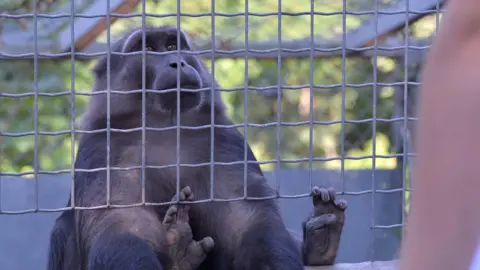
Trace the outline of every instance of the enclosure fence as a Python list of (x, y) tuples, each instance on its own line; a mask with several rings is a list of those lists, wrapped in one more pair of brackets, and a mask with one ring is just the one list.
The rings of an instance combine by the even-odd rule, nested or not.
[[(342, 198), (371, 194), (370, 230), (401, 228), (405, 219), (411, 183), (412, 133), (414, 125), (414, 100), (421, 63), (440, 20), (443, 2), (438, 0), (396, 1), (306, 1), (296, 4), (280, 0), (263, 1), (252, 0), (238, 1), (202, 0), (195, 4), (189, 1), (108, 0), (104, 1), (61, 1), (36, 0), (0, 3), (0, 77), (4, 78), (0, 85), (0, 187), (0, 216), (44, 212), (58, 212), (70, 209), (93, 209), (197, 203), (216, 201), (257, 200), (274, 198), (295, 199), (310, 197), (317, 168), (338, 172), (334, 185)], [(220, 77), (220, 88), (211, 80), (212, 87), (197, 89), (181, 89), (185, 92), (219, 92), (226, 101), (234, 125), (183, 126), (180, 120), (172, 127), (156, 128), (146, 126), (146, 94), (177, 92), (176, 119), (182, 119), (180, 110), (180, 73), (177, 68), (177, 88), (165, 90), (147, 89), (146, 64), (147, 56), (196, 55), (206, 62), (213, 79)], [(93, 169), (107, 172), (107, 204), (91, 207), (76, 206), (74, 196), (69, 207), (40, 207), (39, 177), (69, 174), (73, 184), (73, 173), (93, 171), (74, 168), (78, 136), (105, 132), (107, 167)], [(146, 132), (176, 130), (176, 163), (163, 166), (148, 165), (146, 161), (146, 148), (142, 147), (141, 164), (128, 167), (115, 167), (110, 157), (110, 136), (115, 133), (142, 132), (142, 145), (146, 147)], [(184, 168), (206, 167), (210, 168), (210, 197), (193, 201), (147, 202), (145, 192), (146, 169), (176, 168), (176, 193), (181, 192), (180, 171)], [(125, 31), (133, 27), (147, 28), (151, 25), (172, 25), (185, 31), (191, 38), (195, 51), (182, 50), (181, 33), (177, 33), (177, 50), (161, 52), (147, 50), (146, 31), (142, 31), (142, 51), (125, 53), (112, 51), (112, 46)], [(247, 165), (255, 162), (267, 171), (301, 168), (308, 171), (308, 187), (296, 194), (280, 192), (279, 173), (272, 173), (273, 187), (277, 189), (277, 195), (264, 198), (247, 196)], [(215, 162), (214, 129), (240, 129), (245, 136), (244, 149), (250, 144), (259, 161), (250, 161), (246, 150), (242, 160), (231, 162)], [(111, 57), (142, 55), (142, 88), (129, 91), (111, 90)], [(129, 129), (110, 128), (111, 94), (132, 95), (141, 93), (142, 126)], [(110, 172), (141, 170), (142, 196), (140, 203), (126, 205), (110, 204)], [(195, 164), (181, 164), (182, 131), (210, 129), (210, 162)], [(214, 197), (214, 167), (244, 165), (244, 182), (243, 197), (223, 199)], [(1, 183), (8, 177), (32, 178), (35, 183), (34, 206), (28, 209), (10, 210), (2, 207), (3, 194), (9, 193), (8, 187)], [(106, 95), (107, 128), (99, 130), (81, 130), (76, 123), (93, 95)], [(402, 209), (398, 224), (377, 224), (375, 207), (377, 194), (399, 194), (398, 207)], [(91, 61), (107, 56), (107, 85), (105, 90), (92, 92)], [(353, 169), (370, 170), (370, 189), (350, 190), (345, 185), (346, 173)], [(399, 172), (400, 179), (387, 179), (396, 182), (395, 187), (379, 188), (378, 170), (384, 169)], [(212, 105), (210, 122), (215, 122)], [(310, 35), (297, 37), (306, 31)], [(71, 194), (76, 194), (72, 183)], [(214, 105), (216, 97), (211, 95)]]

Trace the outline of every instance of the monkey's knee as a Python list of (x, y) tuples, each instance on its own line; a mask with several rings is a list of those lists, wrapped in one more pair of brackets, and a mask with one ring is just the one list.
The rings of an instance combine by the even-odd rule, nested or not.
[(276, 223), (263, 221), (252, 225), (244, 232), (236, 248), (234, 259), (234, 269), (271, 269), (300, 270), (304, 268), (301, 258), (301, 254), (297, 246), (287, 230), (283, 227)]
[(161, 243), (164, 236), (164, 232), (160, 221), (154, 212), (143, 208), (124, 208), (122, 209), (114, 209), (109, 211), (95, 228), (96, 235), (110, 233), (114, 232), (118, 234), (129, 233), (147, 241), (155, 251), (161, 249)]
[(85, 231), (88, 241), (88, 270), (125, 269), (141, 269), (156, 270), (163, 269), (158, 258), (158, 251), (161, 250), (161, 240), (163, 237), (162, 227), (160, 222), (154, 213), (144, 208), (125, 208), (121, 209), (112, 209), (105, 212), (100, 216), (91, 216), (86, 218), (86, 223), (91, 222), (87, 232)]
[(138, 270), (164, 270), (158, 259), (156, 254), (150, 244), (145, 240), (134, 234), (128, 232), (126, 233), (116, 233), (106, 234), (98, 237), (91, 247), (88, 256), (88, 270)]

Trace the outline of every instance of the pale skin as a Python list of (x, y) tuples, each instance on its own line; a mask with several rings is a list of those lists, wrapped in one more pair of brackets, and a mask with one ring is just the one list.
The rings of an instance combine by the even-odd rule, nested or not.
[(407, 233), (402, 245), (399, 270), (423, 270), (427, 269), (446, 270), (467, 270), (471, 263), (473, 255), (480, 241), (480, 212), (478, 208), (480, 204), (480, 166), (478, 156), (480, 152), (480, 77), (479, 73), (480, 53), (480, 0), (449, 0), (446, 5), (447, 11), (441, 21), (440, 27), (424, 67), (422, 86), (419, 97), (416, 143), (417, 156), (414, 171), (415, 181), (411, 211), (407, 223)]

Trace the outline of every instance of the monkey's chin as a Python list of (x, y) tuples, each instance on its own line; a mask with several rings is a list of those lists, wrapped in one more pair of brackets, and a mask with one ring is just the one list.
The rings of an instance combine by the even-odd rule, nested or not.
[(202, 93), (196, 92), (180, 92), (180, 101), (178, 105), (178, 99), (177, 92), (169, 92), (162, 95), (160, 99), (160, 105), (163, 111), (168, 111), (175, 112), (180, 111), (180, 113), (183, 113), (194, 110), (202, 105), (203, 101)]

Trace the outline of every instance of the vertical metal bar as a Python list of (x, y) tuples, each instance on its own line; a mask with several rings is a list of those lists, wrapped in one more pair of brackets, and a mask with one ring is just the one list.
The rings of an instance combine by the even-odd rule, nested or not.
[[(180, 161), (181, 163), (180, 154), (180, 145), (181, 141), (180, 137), (181, 127), (181, 123), (180, 108), (181, 110), (180, 101), (181, 86), (180, 82), (181, 78), (180, 77), (180, 70), (181, 69), (177, 68), (177, 107), (176, 114), (177, 122), (176, 120), (177, 125), (177, 129), (176, 138), (177, 142), (176, 153), (176, 193), (177, 203), (180, 199), (179, 193), (180, 195)], [(180, 37), (180, 31), (181, 1), (177, 0), (177, 12), (176, 16), (177, 34), (177, 61), (180, 61), (180, 44), (181, 46)], [(180, 62), (176, 65), (180, 66)]]
[(435, 18), (436, 27), (435, 28), (435, 33), (439, 32), (438, 31), (438, 29), (440, 21), (440, 0), (437, 0), (435, 8), (436, 8), (435, 11), (436, 11)]
[[(2, 171), (0, 171), (0, 214), (4, 213), (3, 212), (2, 207), (3, 209), (2, 203), (3, 205), (3, 182), (4, 182), (2, 178)], [(0, 161), (2, 160), (2, 156), (0, 156)], [(0, 149), (0, 153), (2, 152)], [(2, 137), (1, 135), (0, 138)]]
[(38, 101), (39, 97), (38, 80), (38, 20), (37, 1), (33, 0), (33, 20), (34, 28), (33, 26), (34, 38), (34, 54), (33, 58), (34, 74), (33, 84), (34, 92), (34, 166), (35, 192), (35, 211), (38, 211), (39, 202), (38, 193), (38, 182), (39, 160), (38, 156), (39, 146), (39, 119), (38, 121), (39, 113), (39, 108)]
[(111, 27), (110, 8), (110, 0), (107, 0), (106, 26), (107, 38), (107, 90), (107, 119), (106, 128), (107, 144), (106, 149), (107, 153), (106, 160), (107, 189), (106, 200), (106, 207), (109, 208), (110, 206), (110, 179), (111, 175), (110, 168), (110, 154), (111, 148), (110, 141), (111, 137), (110, 130), (111, 121), (110, 117), (111, 107), (110, 100), (111, 76), (110, 72), (111, 48), (110, 25)]
[(249, 49), (249, 33), (248, 29), (249, 21), (248, 23), (249, 13), (248, 15), (249, 10), (249, 6), (248, 4), (249, 0), (245, 0), (245, 44), (246, 48), (245, 53), (244, 88), (244, 199), (247, 199), (247, 181), (248, 181), (247, 177), (248, 173), (247, 174), (248, 166), (248, 150), (247, 152), (248, 146), (248, 95), (249, 87), (248, 83), (249, 71), (248, 67), (249, 65), (248, 59)]
[(310, 67), (309, 78), (310, 83), (309, 84), (310, 91), (309, 96), (310, 101), (309, 108), (309, 187), (310, 187), (309, 191), (311, 191), (313, 186), (312, 183), (313, 158), (313, 99), (313, 89), (314, 79), (313, 75), (314, 65), (314, 48), (315, 44), (314, 31), (314, 25), (315, 15), (314, 17), (315, 8), (314, 1), (311, 1), (310, 4), (310, 54), (309, 58), (310, 64), (309, 62)]
[[(409, 37), (409, 1), (405, 1), (405, 29), (404, 27), (405, 35), (404, 62), (404, 101), (403, 114), (404, 118), (403, 125), (403, 132), (406, 133), (408, 129), (408, 113), (407, 109), (408, 101), (408, 85), (409, 87), (408, 78), (409, 78), (408, 73)], [(405, 217), (406, 213), (405, 209), (406, 191), (406, 182), (407, 168), (406, 163), (408, 159), (408, 149), (407, 140), (403, 139), (403, 150), (402, 179), (402, 226), (405, 222)], [(410, 191), (410, 202), (412, 193)], [(410, 179), (410, 184), (412, 184), (412, 179)]]
[(3, 187), (2, 189), (3, 184), (1, 170), (0, 172), (0, 214), (4, 213), (3, 212), (2, 207), (3, 209), (2, 203), (3, 205)]
[(75, 186), (74, 182), (75, 172), (75, 118), (76, 110), (75, 104), (76, 100), (75, 79), (76, 75), (75, 70), (75, 34), (74, 36), (75, 30), (75, 2), (72, 0), (70, 2), (70, 10), (71, 14), (70, 19), (71, 41), (71, 59), (70, 57), (71, 65), (71, 117), (70, 121), (71, 137), (71, 178), (72, 182), (71, 187), (71, 207), (74, 208), (75, 206)]
[[(216, 46), (215, 39), (215, 0), (211, 0), (211, 7), (212, 11), (211, 22), (211, 42), (212, 46), (211, 63), (211, 98), (212, 104), (211, 108), (211, 112), (210, 141), (211, 148), (210, 159), (210, 201), (214, 201), (214, 183), (215, 185), (214, 172), (215, 161), (214, 154), (214, 146), (215, 140), (214, 142), (215, 132), (215, 111), (214, 107), (215, 101), (215, 89), (216, 85), (215, 78), (215, 44)], [(248, 2), (248, 0), (245, 1)]]
[(282, 166), (281, 161), (282, 158), (280, 149), (281, 147), (281, 106), (282, 84), (282, 60), (281, 56), (282, 50), (282, 31), (281, 33), (282, 27), (282, 1), (278, 0), (278, 25), (277, 36), (278, 48), (279, 48), (277, 56), (277, 111), (276, 115), (277, 119), (276, 124), (277, 129), (276, 132), (276, 164), (275, 168), (276, 170), (275, 175), (275, 179), (276, 191), (278, 195), (280, 193), (280, 189), (279, 172)]
[(141, 22), (142, 26), (142, 83), (142, 131), (141, 146), (142, 144), (141, 151), (141, 187), (142, 185), (141, 197), (142, 205), (145, 205), (146, 201), (145, 189), (146, 171), (146, 90), (147, 92), (146, 85), (146, 33), (145, 29), (146, 25), (146, 0), (142, 0), (142, 18)]
[(340, 137), (341, 151), (341, 169), (342, 189), (342, 193), (345, 192), (345, 159), (344, 161), (345, 155), (345, 122), (346, 114), (345, 110), (346, 106), (346, 56), (347, 52), (346, 43), (346, 34), (347, 28), (346, 24), (347, 8), (347, 0), (342, 0), (343, 5), (342, 12), (342, 51), (341, 70), (342, 74), (341, 87), (342, 98), (341, 99), (341, 133)]
[(372, 101), (372, 157), (372, 206), (371, 227), (372, 239), (371, 260), (374, 261), (375, 259), (375, 212), (376, 178), (376, 144), (377, 126), (376, 128), (377, 120), (377, 90), (378, 76), (377, 72), (378, 34), (378, 11), (379, 7), (378, 0), (374, 0), (374, 15), (375, 21), (374, 25), (375, 33), (373, 48), (373, 73), (372, 96), (373, 94)]

